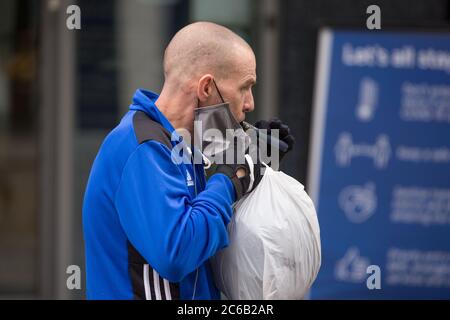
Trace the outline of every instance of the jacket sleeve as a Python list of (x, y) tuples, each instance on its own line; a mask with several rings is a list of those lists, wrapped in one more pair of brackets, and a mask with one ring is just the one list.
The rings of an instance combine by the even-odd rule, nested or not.
[(174, 282), (179, 282), (187, 275), (195, 270), (218, 251), (228, 245), (227, 225), (232, 215), (232, 205), (235, 199), (234, 188), (229, 178), (221, 174), (217, 174), (209, 179), (204, 191), (191, 200), (184, 176), (179, 166), (172, 162), (170, 150), (159, 142), (149, 141), (140, 145), (130, 157), (125, 165), (120, 182), (115, 195), (115, 205), (122, 225), (128, 238), (132, 244), (155, 270), (165, 278)]

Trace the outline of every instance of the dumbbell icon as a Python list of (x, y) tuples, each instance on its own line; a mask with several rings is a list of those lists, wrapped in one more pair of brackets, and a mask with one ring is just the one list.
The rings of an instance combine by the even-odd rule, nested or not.
[(384, 134), (378, 136), (374, 145), (366, 144), (355, 144), (351, 134), (347, 132), (342, 132), (339, 137), (335, 147), (335, 153), (337, 164), (342, 167), (348, 167), (351, 163), (353, 157), (367, 157), (372, 158), (376, 168), (381, 169), (385, 168), (389, 161), (391, 153), (391, 149), (388, 136)]

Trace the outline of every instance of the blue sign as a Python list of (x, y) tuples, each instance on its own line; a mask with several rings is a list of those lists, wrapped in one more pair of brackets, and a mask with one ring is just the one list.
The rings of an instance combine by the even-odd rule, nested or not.
[(309, 169), (309, 192), (315, 203), (321, 229), (322, 253), (322, 267), (310, 293), (310, 299), (450, 299), (450, 34), (399, 32), (332, 31), (327, 29), (320, 32), (314, 112)]

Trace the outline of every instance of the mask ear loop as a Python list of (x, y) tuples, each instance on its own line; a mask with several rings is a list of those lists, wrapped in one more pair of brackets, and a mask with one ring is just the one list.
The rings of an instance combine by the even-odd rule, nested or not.
[(204, 165), (204, 169), (210, 169), (210, 168), (212, 164), (212, 163), (202, 152), (202, 157), (205, 164)]
[(221, 94), (220, 90), (219, 90), (217, 85), (214, 79), (214, 77), (212, 80), (215, 87), (219, 95), (222, 102), (222, 103), (226, 103), (225, 102)]
[[(214, 79), (214, 77), (212, 80), (216, 90), (220, 98), (222, 103), (225, 103), (225, 100), (224, 100), (222, 95)], [(200, 101), (197, 97), (197, 106), (200, 106)]]

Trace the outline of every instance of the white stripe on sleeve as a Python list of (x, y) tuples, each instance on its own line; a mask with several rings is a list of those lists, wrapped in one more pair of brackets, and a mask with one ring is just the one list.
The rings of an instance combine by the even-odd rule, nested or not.
[(172, 300), (170, 290), (170, 285), (168, 280), (166, 279), (164, 279), (164, 284), (166, 300)]
[(145, 292), (145, 296), (146, 300), (152, 300), (151, 292), (150, 288), (149, 277), (149, 266), (148, 264), (144, 264), (143, 275)]
[(161, 300), (161, 295), (159, 279), (159, 275), (153, 268), (153, 277), (155, 293), (155, 299), (157, 300)]

